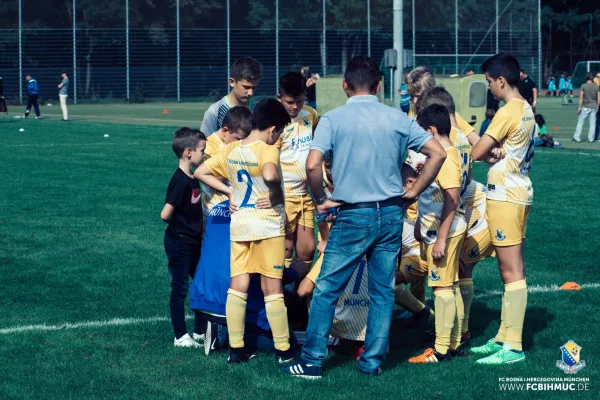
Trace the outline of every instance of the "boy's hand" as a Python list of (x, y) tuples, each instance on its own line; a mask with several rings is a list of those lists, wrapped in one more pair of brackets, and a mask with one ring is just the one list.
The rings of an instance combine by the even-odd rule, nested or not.
[(233, 193), (229, 195), (229, 205), (230, 213), (233, 213), (239, 210), (239, 206), (238, 205), (234, 203), (233, 197)]
[(440, 259), (444, 257), (445, 257), (445, 252), (446, 242), (445, 240), (441, 240), (438, 238), (433, 246), (432, 255), (434, 259)]
[(272, 208), (272, 206), (271, 201), (269, 196), (268, 196), (261, 198), (256, 201), (255, 205), (257, 209), (267, 209)]
[(490, 154), (495, 158), (501, 159), (505, 158), (506, 154), (505, 150), (503, 148), (499, 147), (495, 147), (490, 150)]
[(412, 190), (412, 189), (407, 191), (406, 191), (404, 195), (400, 197), (404, 200), (405, 203), (405, 207), (417, 201), (419, 197), (418, 193)]
[(319, 253), (319, 256), (322, 256), (325, 250), (327, 243), (327, 241), (325, 240), (323, 240), (318, 243), (317, 249)]

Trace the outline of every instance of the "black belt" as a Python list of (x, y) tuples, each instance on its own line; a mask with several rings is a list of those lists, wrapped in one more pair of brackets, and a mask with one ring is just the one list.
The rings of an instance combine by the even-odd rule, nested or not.
[(339, 208), (341, 210), (347, 210), (369, 208), (381, 208), (393, 206), (397, 206), (405, 208), (405, 204), (404, 200), (400, 197), (394, 197), (383, 201), (373, 202), (349, 203), (342, 204)]

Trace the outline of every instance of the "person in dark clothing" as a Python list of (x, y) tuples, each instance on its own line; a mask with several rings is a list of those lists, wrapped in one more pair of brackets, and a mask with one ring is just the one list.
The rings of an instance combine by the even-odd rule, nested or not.
[(316, 84), (319, 78), (320, 78), (318, 74), (310, 74), (310, 67), (306, 65), (301, 68), (301, 73), (306, 81), (307, 90), (306, 93), (306, 104), (315, 109), (317, 109), (316, 100)]
[(487, 97), (487, 110), (493, 110), (494, 112), (498, 110), (499, 108), (499, 103), (492, 94), (490, 90), (488, 88)]
[(36, 114), (36, 119), (39, 119), (41, 115), (38, 102), (39, 91), (38, 84), (36, 80), (32, 78), (31, 74), (26, 74), (25, 77), (28, 83), (27, 89), (28, 91), (28, 101), (25, 113), (24, 118), (28, 117), (32, 106), (33, 106)]
[(6, 102), (4, 96), (3, 80), (0, 76), (0, 113), (8, 113), (7, 108)]
[(528, 75), (522, 68), (520, 71), (520, 76), (519, 91), (522, 97), (530, 104), (534, 111), (537, 106), (537, 102), (538, 92), (537, 86), (534, 80), (528, 76)]

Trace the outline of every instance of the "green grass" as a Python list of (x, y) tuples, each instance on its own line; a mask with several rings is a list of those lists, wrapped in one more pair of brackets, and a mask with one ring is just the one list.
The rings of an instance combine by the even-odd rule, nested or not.
[[(164, 224), (158, 219), (168, 181), (177, 164), (169, 145), (174, 125), (199, 125), (205, 104), (131, 105), (72, 106), (73, 122), (58, 122), (58, 107), (42, 109), (48, 120), (16, 120), (0, 117), (2, 187), (0, 199), (0, 276), (3, 283), (0, 299), (0, 398), (28, 399), (39, 398), (263, 398), (284, 399), (415, 398), (436, 399), (525, 398), (560, 398), (569, 394), (548, 392), (501, 392), (498, 387), (499, 377), (565, 377), (554, 364), (560, 357), (559, 347), (571, 339), (583, 347), (581, 357), (588, 365), (576, 377), (590, 377), (590, 389), (576, 398), (597, 398), (600, 385), (598, 327), (600, 323), (596, 305), (600, 299), (598, 274), (597, 209), (600, 187), (596, 172), (600, 161), (599, 144), (583, 145), (576, 149), (537, 149), (532, 174), (536, 196), (528, 225), (527, 270), (529, 287), (559, 285), (567, 281), (596, 286), (573, 292), (555, 291), (530, 293), (524, 336), (528, 362), (500, 369), (475, 367), (471, 356), (442, 365), (408, 365), (406, 359), (418, 352), (419, 337), (395, 323), (391, 335), (391, 352), (384, 364), (385, 375), (370, 379), (359, 375), (354, 361), (337, 355), (326, 364), (326, 376), (319, 382), (304, 382), (282, 376), (277, 372), (273, 355), (265, 352), (247, 366), (227, 366), (225, 352), (206, 358), (200, 350), (174, 349), (168, 314), (169, 279), (162, 243)], [(474, 302), (471, 319), (474, 345), (482, 344), (497, 332), (501, 298), (485, 294), (502, 288), (494, 260), (485, 260), (475, 270), (476, 293), (484, 296)], [(557, 105), (550, 99), (541, 104), (550, 129), (559, 140), (570, 137), (575, 124), (575, 108)], [(3, 329), (32, 325), (55, 325), (127, 318), (147, 318), (160, 317), (157, 321), (117, 326), (85, 327), (47, 331), (37, 330), (7, 333)], [(477, 163), (474, 177), (484, 182), (486, 167)], [(169, 108), (170, 114), (162, 116), (162, 108)]]

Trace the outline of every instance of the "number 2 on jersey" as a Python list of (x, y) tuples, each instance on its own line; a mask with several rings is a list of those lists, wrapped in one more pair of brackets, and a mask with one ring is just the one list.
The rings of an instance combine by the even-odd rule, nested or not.
[(253, 184), (251, 176), (248, 171), (244, 170), (238, 170), (237, 174), (237, 178), (238, 182), (244, 182), (244, 177), (246, 177), (246, 181), (247, 187), (243, 200), (239, 207), (242, 208), (248, 207), (249, 208), (254, 208), (256, 204), (249, 203), (250, 197), (251, 197)]

